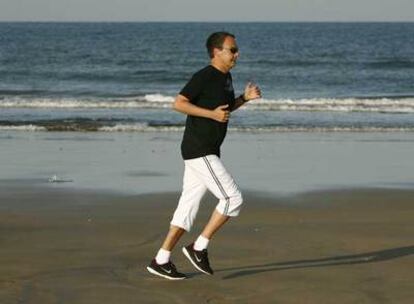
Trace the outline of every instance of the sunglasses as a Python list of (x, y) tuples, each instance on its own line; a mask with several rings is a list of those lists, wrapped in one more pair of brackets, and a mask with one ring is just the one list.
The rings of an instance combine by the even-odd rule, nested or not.
[(233, 54), (235, 54), (239, 52), (239, 49), (236, 47), (232, 47), (230, 48), (221, 48), (224, 49), (228, 50)]

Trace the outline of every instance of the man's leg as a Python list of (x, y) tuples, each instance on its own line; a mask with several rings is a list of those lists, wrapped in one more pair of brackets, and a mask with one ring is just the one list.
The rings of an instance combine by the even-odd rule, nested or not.
[(182, 228), (177, 226), (171, 225), (170, 224), (170, 228), (166, 237), (161, 247), (157, 253), (155, 257), (155, 262), (159, 265), (163, 265), (169, 262), (170, 261), (171, 253), (172, 249), (174, 248), (176, 244), (184, 233), (186, 231)]
[(207, 239), (210, 240), (217, 231), (227, 222), (230, 217), (231, 216), (226, 216), (220, 213), (215, 209), (212, 214), (210, 218), (201, 235)]
[(172, 251), (176, 244), (184, 233), (185, 231), (189, 231), (193, 224), (195, 218), (198, 212), (200, 202), (207, 189), (205, 185), (199, 181), (197, 177), (193, 174), (191, 166), (191, 161), (185, 161), (185, 168), (183, 180), (183, 189), (178, 204), (171, 221), (169, 231), (161, 247), (163, 250)]
[[(176, 272), (175, 266), (170, 261), (171, 252), (185, 231), (190, 231), (199, 208), (199, 204), (207, 189), (205, 185), (199, 181), (197, 177), (192, 172), (191, 166), (187, 164), (192, 162), (190, 161), (186, 161), (183, 182), (183, 190), (177, 207), (174, 213), (168, 233), (164, 241), (155, 258), (147, 268), (152, 273), (164, 277), (169, 278), (168, 273), (163, 273), (163, 268), (170, 269), (163, 266), (172, 264), (174, 269), (171, 272)], [(178, 274), (184, 276), (183, 274)]]
[(163, 243), (161, 248), (168, 251), (172, 251), (178, 241), (184, 233), (186, 231), (182, 228), (177, 226), (171, 225), (168, 233)]
[(238, 216), (243, 199), (236, 184), (231, 176), (227, 171), (219, 158), (213, 154), (202, 158), (195, 170), (200, 180), (202, 180), (209, 190), (219, 199), (219, 203), (213, 213), (209, 221), (201, 234), (194, 243), (183, 248), (183, 252), (193, 265), (202, 272), (208, 274), (214, 274), (210, 266), (207, 253), (207, 247), (210, 240), (213, 236), (228, 220), (231, 217)]

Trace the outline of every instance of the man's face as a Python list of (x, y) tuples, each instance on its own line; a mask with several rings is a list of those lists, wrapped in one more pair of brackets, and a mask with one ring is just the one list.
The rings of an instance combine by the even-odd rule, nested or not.
[(234, 38), (233, 37), (227, 36), (223, 42), (222, 48), (217, 50), (216, 54), (217, 58), (221, 61), (224, 66), (226, 66), (229, 70), (234, 67), (239, 56), (239, 53), (237, 44)]

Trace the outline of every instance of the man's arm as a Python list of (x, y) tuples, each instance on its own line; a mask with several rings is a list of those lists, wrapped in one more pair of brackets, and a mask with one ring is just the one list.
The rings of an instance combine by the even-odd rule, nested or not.
[(244, 99), (243, 95), (241, 95), (235, 99), (235, 103), (233, 108), (232, 111), (234, 111), (240, 107), (247, 102), (248, 102), (248, 100)]
[(213, 110), (206, 109), (192, 104), (188, 98), (180, 94), (176, 98), (173, 104), (173, 109), (177, 111), (188, 115), (202, 117), (218, 121), (219, 122), (227, 122), (229, 118), (229, 114), (228, 105), (223, 105), (218, 107)]
[(259, 87), (258, 86), (251, 83), (248, 83), (245, 88), (244, 93), (237, 98), (235, 100), (235, 104), (232, 110), (233, 111), (234, 111), (249, 101), (254, 99), (261, 98), (261, 92)]

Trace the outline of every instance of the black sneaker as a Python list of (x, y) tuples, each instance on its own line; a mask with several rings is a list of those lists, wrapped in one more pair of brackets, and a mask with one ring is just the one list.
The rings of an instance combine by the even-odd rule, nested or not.
[(209, 264), (207, 249), (205, 249), (201, 251), (194, 250), (193, 247), (194, 243), (182, 248), (182, 250), (185, 256), (186, 256), (196, 269), (206, 274), (211, 275), (213, 274), (213, 270), (211, 268)]
[(168, 263), (162, 264), (157, 264), (156, 260), (154, 258), (151, 262), (151, 263), (148, 267), (147, 265), (147, 270), (151, 273), (170, 280), (179, 280), (186, 279), (186, 275), (178, 272), (174, 264), (170, 261)]

